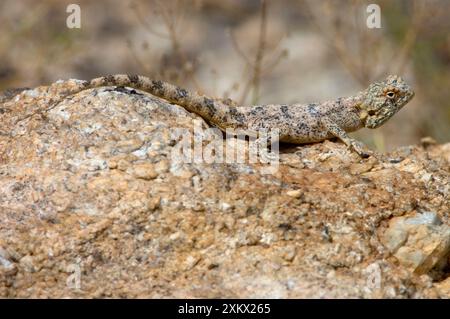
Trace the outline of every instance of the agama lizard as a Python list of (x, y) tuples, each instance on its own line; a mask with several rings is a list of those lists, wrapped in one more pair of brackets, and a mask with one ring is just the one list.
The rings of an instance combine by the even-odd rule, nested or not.
[(192, 92), (162, 81), (150, 79), (144, 76), (134, 75), (109, 75), (87, 81), (79, 81), (77, 85), (64, 94), (64, 96), (72, 95), (84, 90), (107, 86), (125, 86), (144, 91), (183, 107), (189, 111), (197, 114), (210, 124), (219, 128), (224, 131), (228, 128), (253, 131), (279, 129), (279, 142), (300, 144), (317, 142), (336, 137), (342, 141), (362, 157), (368, 157), (369, 153), (364, 145), (358, 141), (348, 136), (347, 132), (352, 132), (364, 127), (373, 129), (381, 126), (413, 98), (415, 92), (398, 76), (390, 75), (383, 81), (370, 84), (368, 88), (352, 96), (324, 102), (307, 104), (238, 106)]

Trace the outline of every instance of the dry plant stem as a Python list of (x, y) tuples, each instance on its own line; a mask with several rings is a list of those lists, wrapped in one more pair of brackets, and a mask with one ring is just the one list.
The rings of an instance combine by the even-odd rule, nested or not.
[(147, 74), (151, 74), (153, 73), (149, 67), (146, 62), (141, 59), (133, 46), (131, 42), (128, 42), (127, 45), (130, 51), (130, 53), (137, 66), (143, 68), (146, 75)]
[(179, 38), (179, 26), (182, 22), (184, 16), (185, 10), (184, 6), (180, 3), (184, 0), (176, 0), (171, 8), (169, 5), (168, 7), (167, 2), (156, 0), (155, 1), (161, 13), (161, 15), (168, 32), (169, 38), (171, 42), (173, 51), (180, 59), (183, 67), (183, 71), (189, 79), (193, 84), (196, 90), (201, 91), (203, 90), (197, 79), (194, 70), (186, 67), (192, 63), (188, 58), (181, 46)]
[[(170, 41), (173, 53), (180, 59), (182, 67), (182, 71), (198, 91), (202, 91), (202, 88), (196, 76), (194, 71), (190, 66), (192, 63), (187, 56), (182, 48), (182, 47), (179, 35), (180, 26), (183, 22), (184, 16), (186, 11), (185, 5), (183, 5), (183, 0), (167, 1), (153, 0), (156, 10), (156, 14), (160, 16), (166, 29), (166, 33), (159, 32), (154, 30), (153, 29), (148, 22), (142, 15), (135, 4), (132, 7), (138, 19), (145, 27), (148, 32), (164, 39), (168, 39)], [(133, 55), (136, 61), (140, 61), (135, 51)]]
[(406, 63), (411, 53), (412, 49), (414, 45), (421, 26), (426, 15), (426, 2), (415, 0), (417, 1), (413, 1), (413, 10), (410, 27), (409, 27), (405, 36), (402, 44), (396, 57), (394, 65), (396, 71), (403, 72), (406, 66)]
[[(360, 10), (351, 13), (355, 16), (354, 25), (350, 24), (348, 19), (342, 19), (339, 8), (334, 6), (335, 2), (320, 2), (308, 0), (306, 3), (313, 19), (311, 20), (321, 32), (340, 60), (355, 80), (356, 80), (363, 86), (367, 85), (377, 74), (375, 69), (378, 65), (380, 50), (378, 49), (379, 45), (376, 40), (376, 31), (360, 26), (365, 21), (358, 21)], [(410, 26), (407, 31), (403, 39), (399, 44), (394, 57), (388, 62), (383, 63), (380, 73), (384, 74), (394, 71), (397, 73), (403, 73), (415, 42), (419, 31), (427, 12), (426, 7), (427, 3), (423, 1), (412, 1), (413, 9)], [(355, 35), (357, 47), (353, 50), (349, 50), (348, 35)], [(362, 8), (366, 3), (360, 0), (354, 0), (352, 3), (352, 8)], [(322, 5), (328, 5), (332, 10), (325, 11), (318, 7)], [(324, 14), (329, 14), (328, 19), (323, 17)], [(329, 21), (337, 21), (330, 25)]]
[[(252, 63), (248, 57), (246, 55), (241, 49), (232, 30), (231, 31), (230, 29), (229, 34), (233, 47), (238, 55), (244, 60), (245, 64), (243, 75), (243, 79), (245, 76), (250, 70)], [(245, 82), (242, 92), (241, 96), (238, 101), (239, 104), (244, 104), (247, 98), (248, 94), (250, 90), (251, 82), (251, 78), (247, 79), (239, 82)]]
[(144, 27), (146, 32), (147, 32), (158, 37), (169, 39), (168, 35), (158, 31), (154, 30), (148, 21), (142, 14), (141, 10), (139, 10), (138, 6), (134, 1), (131, 5), (131, 7), (138, 20)]
[(259, 100), (259, 96), (262, 72), (261, 73), (263, 59), (265, 54), (266, 45), (267, 23), (267, 3), (265, 0), (261, 0), (261, 15), (260, 22), (259, 35), (258, 48), (255, 56), (255, 60), (253, 64), (253, 70), (252, 85), (253, 91), (252, 104), (256, 104)]
[[(328, 44), (336, 54), (338, 58), (343, 64), (351, 75), (355, 79), (361, 84), (364, 84), (365, 80), (361, 75), (361, 71), (359, 67), (356, 63), (355, 57), (351, 55), (347, 44), (344, 39), (348, 36), (346, 31), (344, 29), (343, 22), (339, 15), (336, 13), (332, 16), (325, 18), (323, 17), (325, 10), (320, 10), (319, 5), (324, 5), (324, 3), (315, 1), (307, 0), (306, 3), (312, 18), (313, 23), (325, 38)], [(332, 25), (328, 25), (329, 21), (336, 21)], [(329, 5), (329, 2), (325, 2), (325, 5)], [(335, 12), (330, 10), (326, 12)]]
[[(243, 59), (245, 63), (244, 74), (251, 73), (251, 75), (247, 80), (239, 81), (245, 83), (243, 87), (242, 93), (239, 99), (239, 104), (244, 104), (249, 94), (252, 93), (251, 103), (254, 104), (258, 103), (260, 96), (260, 90), (262, 78), (274, 69), (286, 55), (286, 51), (277, 52), (282, 39), (281, 37), (270, 49), (267, 40), (267, 19), (268, 5), (266, 0), (262, 0), (260, 8), (260, 20), (258, 41), (255, 56), (252, 60), (246, 55), (240, 47), (233, 32), (230, 29), (229, 34), (233, 47), (238, 55)], [(265, 66), (263, 63), (267, 54), (269, 49), (273, 50), (273, 54)]]

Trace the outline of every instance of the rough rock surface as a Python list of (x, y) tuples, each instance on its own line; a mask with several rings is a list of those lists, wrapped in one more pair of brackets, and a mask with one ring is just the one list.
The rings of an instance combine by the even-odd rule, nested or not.
[(0, 109), (0, 297), (232, 297), (309, 298), (450, 297), (449, 278), (448, 232), (450, 205), (450, 144), (436, 145), (427, 139), (422, 145), (401, 148), (385, 156), (362, 159), (347, 150), (343, 144), (331, 141), (306, 146), (282, 148), (279, 169), (272, 174), (261, 174), (260, 164), (175, 163), (170, 154), (180, 141), (172, 135), (174, 127), (192, 129), (199, 118), (180, 107), (130, 89), (108, 88), (86, 91), (53, 105), (69, 83), (56, 83), (51, 86), (28, 90), (3, 100)]
[(417, 274), (426, 274), (435, 269), (439, 271), (448, 266), (447, 260), (450, 250), (450, 227), (443, 224), (435, 213), (429, 212), (425, 212), (422, 214), (417, 214), (413, 217), (396, 217), (391, 220), (389, 228), (385, 231), (383, 243), (404, 266), (408, 267)]

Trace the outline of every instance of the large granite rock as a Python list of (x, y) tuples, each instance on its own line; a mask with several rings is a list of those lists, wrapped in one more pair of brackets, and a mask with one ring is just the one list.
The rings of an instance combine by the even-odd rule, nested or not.
[[(339, 298), (414, 297), (449, 297), (448, 280), (449, 273), (448, 232), (450, 205), (450, 144), (438, 145), (428, 142), (422, 145), (402, 148), (385, 157), (361, 159), (347, 150), (343, 144), (329, 141), (312, 145), (282, 148), (279, 167), (273, 174), (261, 173), (262, 164), (179, 163), (171, 156), (183, 137), (173, 135), (175, 127), (193, 131), (194, 126), (208, 127), (196, 115), (144, 93), (122, 88), (107, 88), (86, 91), (54, 104), (71, 82), (24, 91), (0, 103), (0, 297), (262, 297), (279, 298), (314, 297)], [(438, 224), (423, 217), (430, 212), (439, 220)], [(411, 222), (411, 218), (425, 218), (423, 222)]]

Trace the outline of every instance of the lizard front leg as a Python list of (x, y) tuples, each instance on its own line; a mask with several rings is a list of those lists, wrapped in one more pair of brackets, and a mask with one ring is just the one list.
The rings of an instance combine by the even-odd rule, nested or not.
[(346, 144), (350, 149), (354, 150), (357, 154), (363, 158), (367, 158), (370, 156), (370, 152), (368, 151), (366, 146), (362, 143), (350, 137), (345, 130), (344, 130), (331, 120), (326, 118), (321, 119), (322, 124), (326, 130), (334, 136), (338, 138)]

